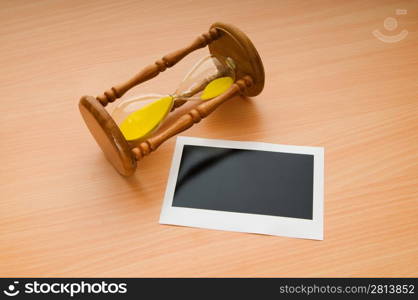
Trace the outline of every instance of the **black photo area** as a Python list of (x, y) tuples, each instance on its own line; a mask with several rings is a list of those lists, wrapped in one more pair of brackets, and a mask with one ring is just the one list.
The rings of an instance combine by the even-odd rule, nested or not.
[(313, 181), (314, 159), (313, 155), (253, 150), (233, 149), (188, 145), (184, 145), (172, 206), (244, 213), (308, 219), (312, 219), (313, 213)]

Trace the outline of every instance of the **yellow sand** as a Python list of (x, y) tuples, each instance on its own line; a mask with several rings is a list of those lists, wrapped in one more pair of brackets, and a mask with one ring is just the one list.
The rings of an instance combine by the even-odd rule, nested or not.
[(210, 82), (205, 88), (202, 93), (200, 98), (203, 100), (207, 100), (218, 96), (227, 91), (229, 88), (233, 83), (233, 78), (229, 77), (220, 77)]
[[(130, 141), (139, 139), (145, 137), (158, 127), (161, 122), (169, 112), (172, 106), (173, 101), (173, 97), (167, 96), (153, 102), (130, 114), (126, 118), (119, 126), (125, 138)], [(228, 90), (233, 83), (233, 78), (229, 77), (220, 77), (210, 82), (203, 91), (200, 98), (203, 100), (211, 99), (220, 95)]]
[(144, 137), (151, 133), (160, 123), (166, 116), (169, 112), (172, 106), (173, 100), (172, 96), (166, 96), (149, 104), (134, 112), (129, 115), (119, 126), (124, 136), (128, 140), (136, 140)]

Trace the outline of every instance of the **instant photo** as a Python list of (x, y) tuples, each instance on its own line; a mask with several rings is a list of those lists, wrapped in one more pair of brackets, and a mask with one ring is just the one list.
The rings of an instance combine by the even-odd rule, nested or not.
[(318, 147), (307, 147), (280, 145), (252, 142), (242, 142), (178, 137), (160, 221), (159, 223), (227, 230), (318, 239), (323, 239), (323, 149)]

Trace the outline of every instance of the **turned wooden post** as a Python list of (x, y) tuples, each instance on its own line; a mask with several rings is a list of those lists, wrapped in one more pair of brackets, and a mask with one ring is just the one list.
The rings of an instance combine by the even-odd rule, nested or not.
[(218, 30), (212, 27), (207, 33), (204, 33), (195, 39), (189, 46), (166, 55), (152, 64), (146, 67), (132, 78), (124, 83), (117, 85), (106, 91), (102, 95), (95, 97), (103, 106), (106, 106), (110, 102), (112, 102), (119, 98), (134, 86), (151, 79), (158, 75), (160, 73), (173, 66), (190, 53), (206, 46), (218, 38), (220, 34)]
[(237, 93), (242, 93), (247, 88), (253, 85), (253, 81), (250, 76), (246, 76), (237, 81), (223, 94), (215, 98), (202, 103), (181, 117), (170, 127), (164, 131), (144, 141), (139, 143), (139, 145), (133, 148), (132, 151), (138, 161), (155, 150), (164, 142), (171, 137), (189, 128), (194, 124), (200, 122), (200, 120), (206, 117), (210, 114), (220, 105), (232, 97)]

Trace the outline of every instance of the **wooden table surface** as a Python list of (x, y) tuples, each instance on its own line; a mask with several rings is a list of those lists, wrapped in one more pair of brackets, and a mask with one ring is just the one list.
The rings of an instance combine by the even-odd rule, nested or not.
[[(1, 84), (0, 129), (0, 276), (317, 276), (418, 276), (418, 1), (217, 1), (21, 1), (3, 0), (0, 4), (0, 80)], [(79, 98), (85, 94), (96, 95), (131, 76), (163, 55), (186, 45), (216, 21), (228, 22), (236, 25), (249, 35), (260, 52), (266, 71), (266, 85), (262, 94), (252, 99), (233, 98), (209, 117), (186, 132), (186, 136), (317, 146), (325, 147), (325, 240), (319, 241), (159, 225), (158, 220), (175, 141), (171, 140), (139, 164), (137, 173), (129, 179), (122, 178), (105, 159), (84, 124), (77, 108)], [(201, 50), (153, 80), (132, 90), (127, 96), (148, 92), (167, 93), (173, 91), (184, 74), (207, 50)], [(407, 29), (408, 34), (403, 40), (393, 43), (382, 42), (371, 33), (376, 28), (389, 37)], [(398, 21), (398, 27), (392, 31), (385, 29), (383, 21), (392, 16)], [(407, 14), (396, 15), (396, 9), (407, 9)]]

